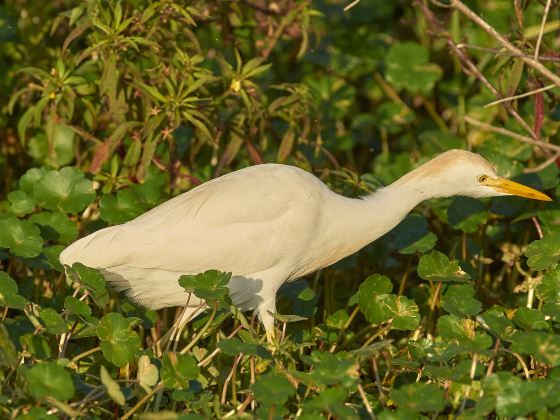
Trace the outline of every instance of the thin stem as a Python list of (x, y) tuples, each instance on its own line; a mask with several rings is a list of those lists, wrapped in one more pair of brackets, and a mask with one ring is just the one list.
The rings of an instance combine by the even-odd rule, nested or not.
[(234, 373), (237, 368), (237, 366), (243, 356), (243, 354), (239, 354), (235, 359), (232, 368), (229, 373), (224, 382), (221, 398), (221, 403), (224, 404), (226, 400), (227, 395), (227, 391), (228, 385), (231, 380), (233, 377)]
[(551, 0), (547, 0), (543, 16), (541, 23), (541, 25), (538, 36), (534, 54), (534, 60), (538, 60), (540, 47), (548, 15), (551, 3)]
[(181, 350), (180, 354), (184, 354), (190, 350), (198, 341), (203, 335), (210, 326), (215, 317), (215, 316), (217, 312), (217, 303), (215, 303), (214, 307), (210, 316), (208, 320), (201, 330), (200, 330), (187, 346), (186, 346)]
[(453, 0), (450, 5), (458, 10), (483, 29), (491, 36), (499, 42), (512, 53), (521, 55), (520, 58), (522, 60), (528, 65), (533, 68), (558, 86), (560, 86), (560, 77), (559, 77), (548, 69), (541, 63), (539, 61), (532, 57), (523, 56), (523, 52), (509, 42), (506, 38), (496, 31), (496, 29), (490, 25), (475, 13), (467, 6), (459, 0)]
[(506, 129), (500, 127), (496, 127), (486, 123), (480, 121), (468, 116), (465, 116), (465, 121), (470, 124), (486, 130), (504, 135), (518, 140), (522, 142), (543, 148), (552, 150), (560, 152), (560, 146), (548, 143), (525, 136), (519, 134)]
[(558, 87), (555, 84), (551, 84), (544, 87), (521, 94), (516, 95), (499, 99), (499, 100), (494, 101), (484, 105), (484, 108), (490, 107), (505, 102), (511, 101), (522, 98), (534, 95), (535, 94), (550, 90), (551, 89)]
[[(211, 354), (201, 361), (198, 364), (199, 367), (203, 367), (207, 365), (220, 351), (220, 347), (217, 347)], [(231, 334), (227, 336), (227, 340), (233, 337), (244, 327), (241, 323)]]
[(363, 388), (361, 384), (357, 385), (358, 392), (362, 400), (362, 401), (370, 419), (375, 419), (376, 417), (368, 400)]
[[(474, 45), (466, 43), (461, 43), (456, 45), (459, 48), (464, 48), (478, 50), (482, 51), (489, 52), (499, 55), (505, 55), (511, 57), (517, 58), (524, 57), (532, 57), (527, 54), (514, 54), (508, 51), (502, 49), (485, 47)], [(560, 62), (560, 58), (552, 57), (541, 56), (537, 58), (540, 61)]]
[(125, 420), (129, 418), (130, 417), (142, 407), (152, 396), (161, 390), (163, 390), (164, 386), (162, 382), (158, 386), (153, 389), (148, 393), (131, 409), (120, 418), (120, 420)]
[(98, 346), (79, 354), (72, 359), (71, 359), (70, 363), (75, 363), (79, 360), (97, 352), (101, 350), (101, 347)]

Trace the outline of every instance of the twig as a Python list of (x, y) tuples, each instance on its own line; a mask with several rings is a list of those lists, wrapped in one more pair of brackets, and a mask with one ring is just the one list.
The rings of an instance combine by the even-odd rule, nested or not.
[(551, 1), (552, 0), (547, 0), (542, 20), (541, 25), (539, 32), (535, 49), (534, 58), (534, 60), (538, 60), (540, 47), (548, 15), (550, 7)]
[(191, 342), (180, 351), (180, 354), (184, 354), (190, 350), (198, 341), (203, 335), (210, 326), (215, 317), (215, 316), (217, 312), (217, 302), (214, 306), (213, 310), (207, 322), (206, 323), (191, 341)]
[[(527, 57), (532, 57), (527, 54), (514, 54), (509, 51), (503, 50), (504, 49), (484, 47), (466, 43), (461, 43), (456, 45), (459, 48), (465, 48), (489, 52), (499, 55), (505, 55), (516, 58)], [(560, 58), (556, 57), (539, 56), (537, 59), (541, 61), (560, 62)]]
[(123, 415), (120, 419), (121, 420), (125, 420), (132, 416), (135, 412), (139, 410), (153, 395), (161, 390), (163, 390), (164, 386), (162, 382), (158, 386), (153, 389), (148, 393), (131, 409)]
[(549, 90), (558, 87), (554, 84), (552, 84), (544, 87), (521, 94), (503, 98), (500, 99), (489, 103), (485, 105), (484, 104), (484, 108), (490, 107), (501, 103), (518, 99), (534, 95), (535, 94)]
[[(220, 351), (220, 347), (217, 347), (211, 354), (201, 361), (198, 364), (199, 367), (203, 367), (207, 365)], [(233, 338), (243, 327), (241, 323), (231, 334), (227, 336), (227, 339)]]
[(559, 159), (560, 159), (560, 152), (557, 152), (552, 156), (545, 161), (538, 165), (534, 167), (525, 169), (522, 173), (533, 173), (538, 172), (547, 167), (555, 162)]
[(383, 389), (381, 383), (376, 357), (374, 355), (371, 359), (372, 367), (374, 374), (376, 386), (379, 394), (379, 399), (384, 405), (385, 401), (385, 397)]
[[(478, 79), (481, 83), (489, 89), (491, 93), (500, 100), (503, 96), (488, 80), (480, 71), (463, 50), (456, 45), (451, 37), (436, 18), (424, 2), (416, 1), (416, 5), (421, 9), (427, 21), (440, 32), (450, 48), (459, 59), (463, 66), (463, 70), (467, 73), (472, 75)], [(514, 108), (507, 102), (503, 105), (508, 113), (529, 133), (532, 138), (538, 139), (536, 134), (532, 128), (528, 125)], [(443, 6), (433, 0), (431, 2)]]
[(243, 354), (239, 354), (235, 359), (232, 367), (229, 373), (224, 382), (221, 398), (221, 404), (225, 404), (226, 399), (227, 395), (227, 391), (228, 385), (231, 380), (238, 365), (240, 361), (243, 356)]
[(508, 50), (515, 54), (519, 54), (521, 59), (528, 65), (533, 68), (558, 86), (560, 86), (560, 77), (559, 77), (548, 69), (541, 63), (533, 57), (524, 56), (522, 51), (520, 50), (511, 43), (484, 20), (475, 13), (467, 6), (459, 0), (452, 0), (451, 5), (454, 8), (458, 10), (488, 33), (490, 35), (504, 46)]
[(74, 363), (81, 359), (86, 357), (101, 350), (101, 347), (98, 346), (84, 352), (74, 357), (70, 362), (70, 363)]
[(296, 7), (292, 10), (287, 13), (282, 19), (267, 47), (262, 53), (262, 55), (265, 60), (267, 59), (287, 27), (295, 20), (301, 10), (308, 6), (311, 0), (308, 0), (301, 3)]
[(368, 414), (370, 419), (375, 419), (376, 417), (368, 400), (363, 388), (361, 384), (357, 385), (358, 392), (364, 404), (364, 406)]
[[(470, 59), (462, 50), (458, 49), (451, 39), (447, 39), (448, 44), (458, 57), (471, 73), (473, 75), (483, 84), (488, 88), (493, 95), (500, 99), (503, 97), (502, 95), (488, 80), (478, 69), (474, 63)], [(523, 119), (511, 105), (509, 102), (505, 102), (504, 107), (525, 130), (530, 134), (532, 138), (537, 139), (536, 133), (534, 131)]]
[(355, 6), (361, 1), (359, 0), (355, 0), (351, 2), (351, 3), (344, 7), (343, 11), (345, 12), (349, 10)]
[(525, 136), (500, 127), (496, 127), (465, 115), (465, 121), (470, 124), (481, 128), (486, 130), (514, 138), (522, 142), (526, 143), (543, 148), (553, 150), (559, 152), (560, 150), (560, 146), (548, 143)]

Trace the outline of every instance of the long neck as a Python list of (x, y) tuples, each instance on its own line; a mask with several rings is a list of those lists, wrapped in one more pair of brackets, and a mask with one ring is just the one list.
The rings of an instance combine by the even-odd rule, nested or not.
[(339, 246), (347, 248), (348, 255), (358, 250), (382, 236), (396, 226), (417, 204), (430, 197), (419, 184), (406, 182), (405, 177), (387, 187), (380, 190), (369, 196), (358, 199), (342, 198), (341, 209), (337, 219), (337, 233), (335, 241)]

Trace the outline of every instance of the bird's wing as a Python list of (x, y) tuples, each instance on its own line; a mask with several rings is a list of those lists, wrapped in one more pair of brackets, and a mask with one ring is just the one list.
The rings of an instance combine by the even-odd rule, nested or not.
[(262, 165), (236, 172), (209, 182), (171, 200), (128, 223), (105, 229), (83, 239), (80, 247), (81, 261), (92, 266), (109, 268), (123, 266), (145, 269), (160, 268), (181, 273), (196, 273), (212, 269), (232, 272), (236, 275), (246, 275), (263, 271), (279, 264), (289, 245), (284, 238), (294, 238), (309, 222), (301, 217), (302, 207), (307, 205), (306, 198), (311, 199), (308, 186), (304, 185), (309, 182), (317, 183), (316, 179), (305, 172), (277, 165)]

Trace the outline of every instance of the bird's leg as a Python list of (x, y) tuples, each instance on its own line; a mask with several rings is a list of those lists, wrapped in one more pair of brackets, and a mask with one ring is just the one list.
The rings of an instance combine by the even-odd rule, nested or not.
[(257, 309), (258, 314), (261, 321), (265, 329), (267, 341), (271, 346), (274, 342), (275, 335), (274, 322), (274, 318), (272, 314), (275, 313), (275, 295), (271, 300), (261, 302)]
[(271, 330), (266, 330), (266, 334), (267, 342), (271, 345), (273, 345), (275, 337), (275, 332), (274, 328)]

